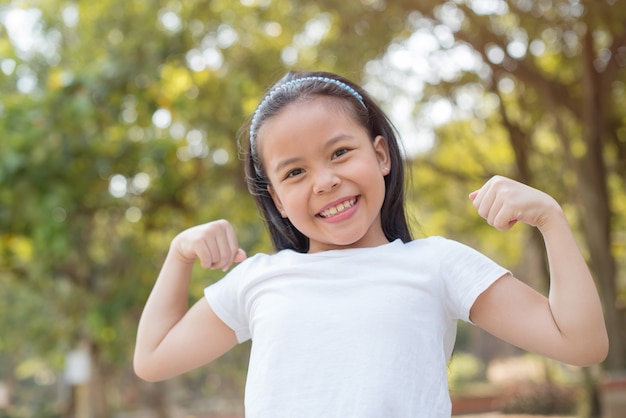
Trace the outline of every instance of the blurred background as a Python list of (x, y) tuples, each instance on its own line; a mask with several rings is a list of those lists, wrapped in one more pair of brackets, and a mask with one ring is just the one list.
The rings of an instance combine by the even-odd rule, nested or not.
[[(626, 5), (624, 0), (452, 0), (448, 1), (370, 0), (351, 1), (249, 0), (5, 0), (0, 3), (0, 417), (241, 417), (248, 346), (244, 344), (209, 366), (163, 383), (145, 384), (133, 375), (131, 363), (136, 327), (143, 306), (173, 236), (186, 227), (224, 217), (235, 225), (242, 247), (250, 253), (271, 250), (269, 239), (245, 186), (236, 137), (268, 86), (289, 70), (323, 70), (337, 72), (362, 85), (383, 105), (400, 131), (412, 177), (408, 198), (415, 236), (444, 235), (476, 247), (543, 292), (548, 286), (542, 240), (535, 231), (520, 225), (505, 234), (491, 228), (475, 214), (466, 196), (494, 173), (509, 176), (551, 193), (563, 206), (598, 282), (611, 341), (611, 353), (600, 367), (577, 369), (520, 352), (467, 325), (460, 325), (457, 348), (449, 368), (455, 414), (490, 411), (612, 417), (626, 417), (626, 326)], [(204, 287), (222, 275), (197, 268), (189, 300), (200, 298)]]

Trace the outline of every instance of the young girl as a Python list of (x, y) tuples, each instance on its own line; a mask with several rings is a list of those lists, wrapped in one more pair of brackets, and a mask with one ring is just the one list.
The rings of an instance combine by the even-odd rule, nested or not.
[[(485, 256), (459, 243), (439, 237), (412, 240), (405, 216), (403, 162), (394, 129), (382, 111), (361, 88), (336, 75), (325, 73), (290, 73), (268, 92), (251, 119), (246, 166), (248, 184), (266, 220), (277, 252), (246, 257), (229, 222), (220, 220), (188, 229), (175, 237), (140, 320), (134, 362), (137, 375), (149, 381), (163, 380), (211, 362), (238, 343), (253, 339), (245, 396), (246, 417), (261, 417), (451, 417), (446, 371), (458, 320), (469, 321), (504, 340), (527, 350), (582, 367), (604, 360), (608, 345), (601, 307), (594, 283), (561, 209), (554, 199), (542, 192), (506, 178), (495, 177), (469, 196), (479, 214), (498, 230), (508, 230), (518, 221), (539, 228), (544, 237), (550, 266), (551, 285), (548, 299), (530, 288)], [(206, 288), (204, 297), (188, 309), (188, 287), (193, 264), (197, 258), (204, 268), (227, 270), (233, 263), (240, 263), (221, 280)]]

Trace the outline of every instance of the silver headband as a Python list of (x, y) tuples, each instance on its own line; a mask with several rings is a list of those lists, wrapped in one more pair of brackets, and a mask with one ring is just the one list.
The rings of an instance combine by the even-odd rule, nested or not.
[(315, 76), (309, 76), (311, 77), (306, 77), (294, 79), (274, 87), (264, 98), (257, 108), (253, 116), (250, 127), (250, 141), (252, 145), (254, 140), (254, 136), (260, 112), (264, 105), (271, 100), (277, 93), (290, 87), (299, 84), (309, 81), (320, 81), (333, 84), (348, 92), (360, 102), (363, 107), (367, 109), (362, 96), (353, 88), (341, 81), (327, 77)]

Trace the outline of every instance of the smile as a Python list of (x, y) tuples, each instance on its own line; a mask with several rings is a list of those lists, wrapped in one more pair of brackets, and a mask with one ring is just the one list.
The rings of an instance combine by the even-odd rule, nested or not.
[(343, 212), (348, 209), (354, 206), (359, 198), (354, 197), (350, 199), (340, 203), (338, 205), (325, 209), (317, 215), (323, 218), (328, 218)]

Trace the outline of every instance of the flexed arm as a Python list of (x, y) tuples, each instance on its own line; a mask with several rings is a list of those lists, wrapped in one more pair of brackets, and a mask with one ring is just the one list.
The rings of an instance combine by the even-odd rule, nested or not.
[(488, 181), (481, 189), (469, 194), (478, 213), (492, 226), (505, 232), (518, 222), (538, 228), (544, 238), (550, 270), (550, 284), (549, 297), (545, 297), (510, 275), (504, 276), (478, 297), (471, 310), (470, 316), (473, 322), (485, 330), (506, 341), (525, 349), (571, 364), (585, 366), (602, 361), (608, 353), (608, 340), (600, 300), (589, 269), (577, 245), (572, 232), (561, 208), (553, 198), (543, 192), (507, 178), (496, 176)]
[(233, 228), (227, 221), (219, 220), (185, 230), (173, 239), (163, 266), (146, 304), (139, 323), (134, 358), (134, 368), (137, 375), (145, 380), (154, 381), (166, 379), (210, 362), (233, 347), (237, 342), (234, 332), (217, 317), (203, 298), (190, 308), (188, 306), (188, 291), (193, 265), (198, 258), (203, 268), (226, 270), (233, 262), (243, 261), (247, 255), (239, 247)]

